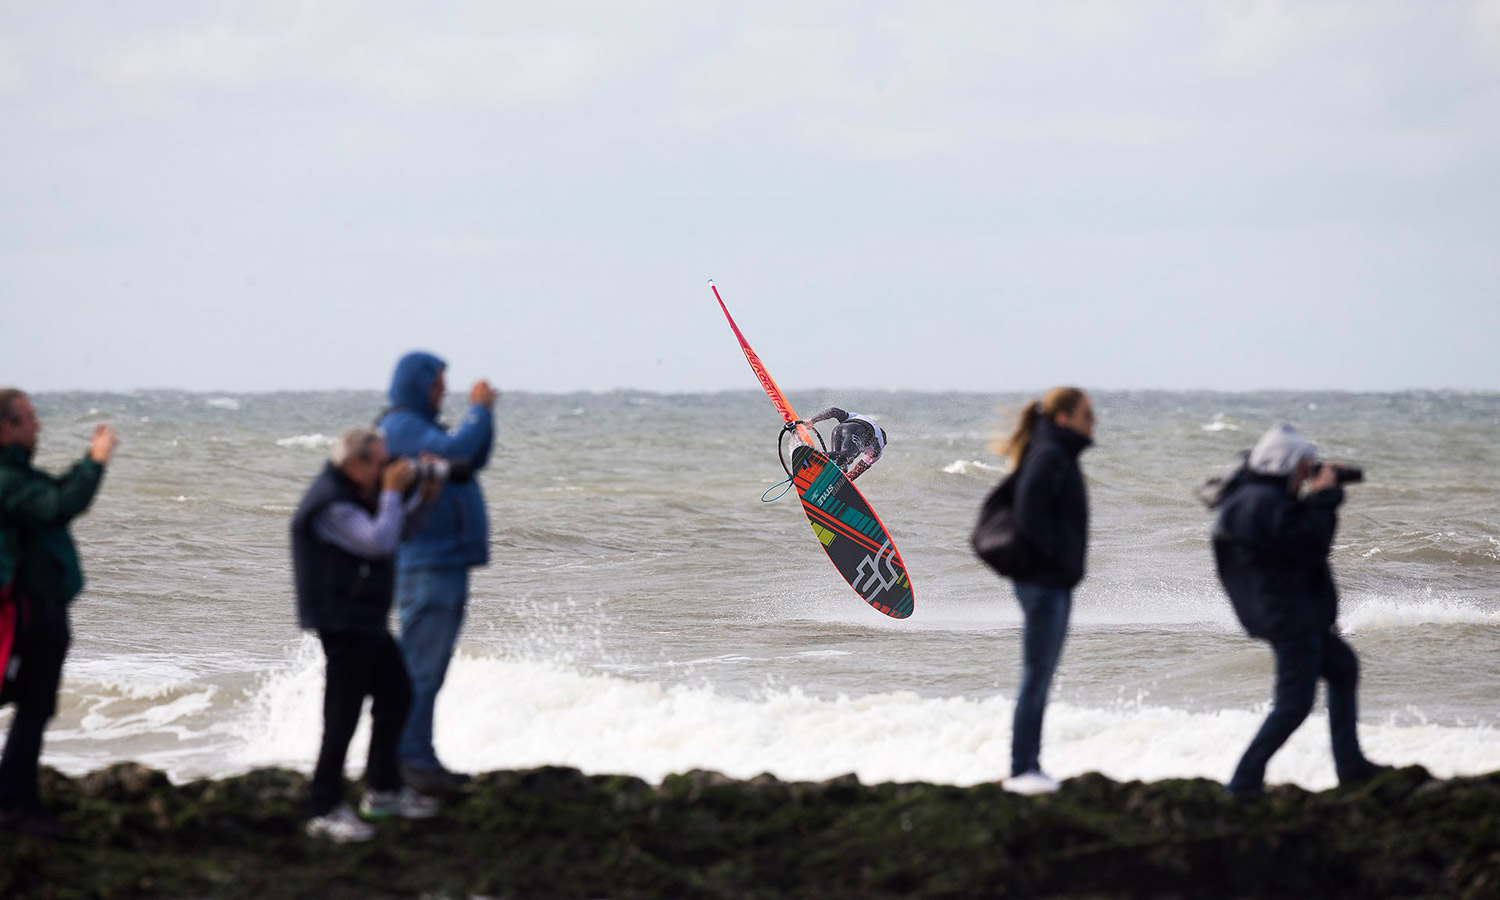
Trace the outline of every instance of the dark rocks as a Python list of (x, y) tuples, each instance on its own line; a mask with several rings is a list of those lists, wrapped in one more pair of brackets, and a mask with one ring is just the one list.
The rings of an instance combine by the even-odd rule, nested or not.
[(1500, 774), (1438, 781), (1418, 767), (1389, 771), (1360, 784), (1316, 794), (1281, 785), (1250, 801), (1230, 799), (1217, 783), (1201, 780), (1117, 783), (1095, 772), (1070, 780), (1053, 796), (1023, 799), (992, 785), (862, 784), (852, 775), (817, 783), (788, 783), (767, 774), (742, 782), (708, 770), (668, 776), (659, 787), (629, 776), (592, 776), (560, 767), (483, 774), (452, 798), (440, 818), (427, 822), (383, 822), (379, 839), (367, 845), (333, 846), (304, 837), (299, 826), (304, 776), (279, 770), (257, 770), (238, 777), (173, 786), (158, 772), (124, 763), (75, 780), (44, 770), (43, 795), (77, 835), (67, 842), (13, 834), (0, 836), (0, 896), (8, 897), (472, 897), (994, 897), (1048, 894), (1193, 897), (1496, 896), (1500, 889)]

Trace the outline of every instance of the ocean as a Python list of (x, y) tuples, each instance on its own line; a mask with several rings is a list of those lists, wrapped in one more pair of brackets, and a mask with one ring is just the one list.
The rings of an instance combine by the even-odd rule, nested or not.
[[(651, 779), (696, 768), (809, 781), (853, 772), (864, 782), (925, 780), (966, 786), (1008, 776), (1011, 709), (1019, 674), (1020, 613), (1009, 588), (973, 559), (966, 542), (979, 502), (1003, 472), (987, 446), (1026, 398), (1021, 394), (793, 391), (788, 398), (806, 415), (833, 403), (874, 416), (892, 438), (883, 460), (858, 482), (903, 555), (915, 590), (915, 614), (899, 622), (870, 609), (839, 577), (819, 548), (793, 494), (765, 503), (761, 495), (784, 477), (774, 451), (780, 421), (761, 392), (504, 394), (497, 406), (497, 449), (482, 479), (492, 518), (492, 563), (474, 574), (467, 624), (437, 710), (436, 748), (449, 767), (473, 771), (555, 764)], [(1096, 392), (1097, 444), (1083, 456), (1093, 516), (1088, 576), (1075, 595), (1074, 619), (1044, 725), (1043, 767), (1059, 778), (1096, 770), (1116, 779), (1226, 778), (1267, 710), (1272, 680), (1269, 648), (1242, 635), (1212, 571), (1207, 514), (1192, 492), (1277, 419), (1298, 423), (1328, 456), (1363, 465), (1368, 479), (1349, 489), (1332, 558), (1342, 597), (1340, 627), (1361, 658), (1360, 735), (1371, 758), (1448, 776), (1500, 770), (1500, 394), (1434, 392), (1379, 394)], [(95, 505), (74, 527), (89, 583), (73, 607), (73, 645), (43, 761), (74, 774), (133, 759), (182, 780), (274, 765), (310, 771), (321, 731), (322, 651), (295, 623), (288, 557), (288, 517), (338, 432), (373, 420), (383, 405), (378, 392), (223, 394), (143, 391), (126, 394), (52, 393), (33, 397), (45, 425), (37, 462), (56, 471), (83, 453), (94, 422), (114, 423), (122, 442)], [(1321, 697), (1318, 709), (1271, 764), (1267, 778), (1319, 790), (1335, 784)], [(350, 750), (350, 774), (362, 770), (367, 722)]]

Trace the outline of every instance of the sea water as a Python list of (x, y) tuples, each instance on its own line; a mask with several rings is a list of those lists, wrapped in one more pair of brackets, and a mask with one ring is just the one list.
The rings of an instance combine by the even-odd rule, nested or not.
[[(449, 767), (472, 771), (554, 764), (655, 779), (694, 768), (807, 781), (853, 772), (864, 782), (921, 780), (966, 785), (1006, 777), (1021, 620), (1011, 589), (972, 558), (966, 539), (979, 503), (1003, 471), (988, 445), (1026, 398), (1020, 394), (795, 391), (789, 399), (806, 414), (835, 403), (873, 416), (892, 438), (882, 461), (858, 482), (903, 555), (916, 593), (913, 617), (893, 621), (863, 603), (828, 564), (794, 497), (761, 502), (783, 475), (776, 456), (777, 415), (760, 392), (668, 395), (627, 392), (505, 395), (498, 404), (496, 450), (481, 478), (491, 517), (491, 565), (475, 571), (465, 631), (437, 707), (436, 748)], [(1332, 558), (1342, 596), (1340, 628), (1361, 657), (1360, 735), (1371, 758), (1452, 775), (1500, 770), (1500, 396), (1462, 393), (1100, 393), (1096, 445), (1083, 456), (1092, 510), (1090, 558), (1044, 725), (1043, 766), (1060, 778), (1095, 770), (1117, 779), (1226, 778), (1266, 712), (1273, 678), (1269, 648), (1242, 635), (1213, 574), (1206, 513), (1192, 491), (1278, 419), (1301, 425), (1328, 455), (1365, 466), (1367, 482), (1349, 487)], [(310, 770), (321, 732), (322, 657), (316, 640), (297, 631), (288, 560), (288, 517), (339, 432), (374, 420), (383, 403), (377, 392), (221, 394), (42, 394), (33, 398), (46, 426), (37, 462), (56, 471), (84, 452), (94, 422), (113, 422), (122, 442), (92, 510), (74, 526), (89, 584), (73, 607), (73, 644), (43, 760), (73, 774), (132, 759), (185, 779), (275, 765)], [(1335, 783), (1322, 704), (1270, 765), (1269, 779), (1322, 789)], [(350, 773), (361, 771), (367, 724), (350, 752)]]

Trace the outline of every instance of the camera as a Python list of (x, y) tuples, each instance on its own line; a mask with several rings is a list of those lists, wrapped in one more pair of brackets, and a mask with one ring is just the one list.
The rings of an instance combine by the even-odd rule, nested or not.
[(1326, 466), (1332, 465), (1335, 469), (1336, 483), (1340, 485), (1358, 483), (1364, 481), (1364, 473), (1361, 468), (1342, 464), (1335, 464), (1319, 460), (1314, 462), (1313, 471), (1314, 478)]
[(411, 461), (411, 469), (415, 481), (426, 481), (431, 480), (446, 481), (449, 475), (450, 467), (448, 461), (444, 459), (426, 459), (418, 458)]
[(472, 466), (464, 460), (438, 458), (432, 459), (419, 457), (411, 460), (411, 469), (416, 482), (433, 481), (466, 481), (472, 477)]

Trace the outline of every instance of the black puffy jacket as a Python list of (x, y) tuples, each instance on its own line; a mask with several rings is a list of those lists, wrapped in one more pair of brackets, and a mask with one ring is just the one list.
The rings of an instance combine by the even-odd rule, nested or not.
[(1014, 513), (1016, 530), (1033, 552), (1032, 558), (1015, 580), (1071, 590), (1084, 577), (1088, 531), (1088, 506), (1085, 482), (1077, 460), (1081, 452), (1092, 444), (1091, 439), (1043, 418), (1038, 422), (1017, 469)]
[(1213, 534), (1213, 545), (1219, 577), (1245, 630), (1252, 636), (1274, 641), (1330, 629), (1337, 617), (1337, 594), (1328, 558), (1337, 525), (1337, 508), (1345, 496), (1338, 486), (1299, 498), (1290, 493), (1286, 476), (1261, 475), (1243, 471), (1224, 487)]

